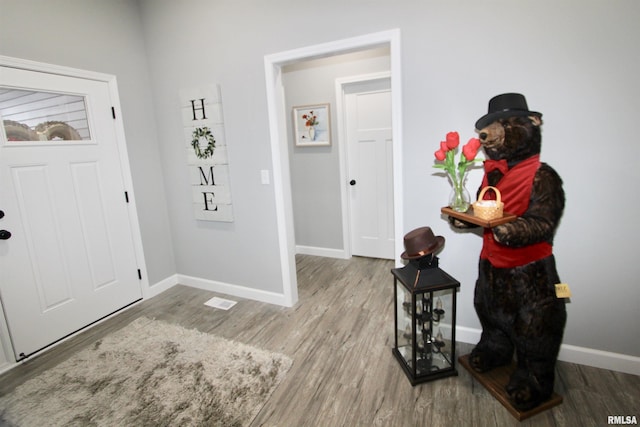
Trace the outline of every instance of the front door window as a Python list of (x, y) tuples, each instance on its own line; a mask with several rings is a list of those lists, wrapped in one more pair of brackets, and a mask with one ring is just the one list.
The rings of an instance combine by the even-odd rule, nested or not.
[(90, 135), (84, 96), (18, 89), (0, 86), (0, 114), (7, 141), (52, 141), (78, 141), (90, 139)]

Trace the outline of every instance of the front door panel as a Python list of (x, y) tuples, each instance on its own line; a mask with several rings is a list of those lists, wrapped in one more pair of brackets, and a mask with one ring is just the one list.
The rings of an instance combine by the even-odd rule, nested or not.
[(100, 81), (1, 67), (0, 110), (2, 121), (0, 136), (0, 208), (4, 213), (0, 226), (11, 234), (8, 239), (0, 240), (0, 293), (16, 357), (20, 359), (141, 298), (141, 292), (130, 221), (111, 105), (108, 83)]

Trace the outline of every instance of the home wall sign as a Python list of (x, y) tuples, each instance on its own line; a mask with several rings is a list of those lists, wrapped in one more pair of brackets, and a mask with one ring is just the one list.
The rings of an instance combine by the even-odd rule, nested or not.
[(197, 220), (233, 222), (232, 200), (229, 179), (229, 165), (227, 147), (225, 136), (222, 103), (219, 85), (209, 85), (198, 88), (180, 90), (180, 97), (185, 147), (189, 171), (194, 215)]

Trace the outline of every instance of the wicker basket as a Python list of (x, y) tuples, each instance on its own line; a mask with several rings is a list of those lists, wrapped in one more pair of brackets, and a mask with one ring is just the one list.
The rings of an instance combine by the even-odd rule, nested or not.
[[(492, 186), (487, 186), (482, 189), (478, 196), (478, 200), (473, 203), (474, 214), (475, 216), (485, 220), (490, 220), (502, 217), (504, 204), (501, 200), (501, 195), (500, 190)], [(496, 193), (496, 200), (483, 200), (485, 192), (490, 189)]]

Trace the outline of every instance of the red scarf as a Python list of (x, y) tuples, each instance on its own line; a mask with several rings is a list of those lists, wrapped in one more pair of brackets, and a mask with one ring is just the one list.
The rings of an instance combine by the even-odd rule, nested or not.
[[(528, 208), (535, 175), (540, 165), (540, 155), (535, 155), (519, 163), (505, 172), (506, 161), (485, 160), (485, 174), (482, 184), (482, 188), (488, 185), (487, 173), (496, 168), (502, 170), (504, 175), (495, 186), (500, 190), (505, 212), (511, 213), (520, 216), (524, 214)], [(496, 243), (491, 228), (485, 228), (483, 238), (483, 247), (480, 255), (480, 259), (487, 259), (494, 267), (503, 268), (510, 268), (520, 266), (552, 255), (552, 246), (547, 242), (541, 242), (518, 248), (513, 248)], [(485, 193), (484, 199), (495, 199), (494, 193), (490, 191)]]

